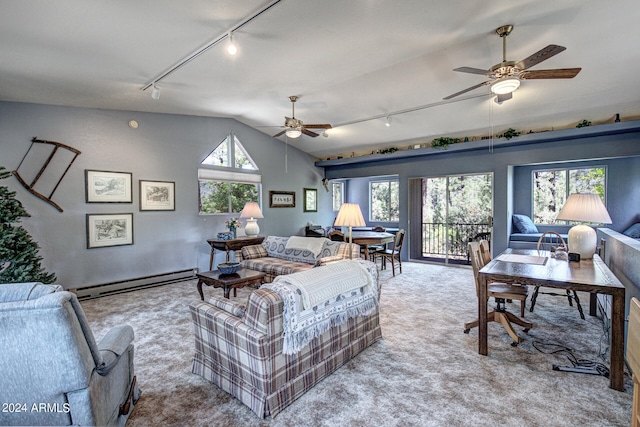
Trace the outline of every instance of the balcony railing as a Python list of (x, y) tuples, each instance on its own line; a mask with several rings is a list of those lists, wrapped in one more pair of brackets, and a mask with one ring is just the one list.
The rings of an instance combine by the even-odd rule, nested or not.
[(450, 262), (468, 264), (468, 243), (470, 239), (475, 239), (479, 236), (485, 237), (490, 236), (491, 228), (491, 224), (461, 223), (422, 223), (422, 257), (428, 259), (443, 260), (447, 259)]

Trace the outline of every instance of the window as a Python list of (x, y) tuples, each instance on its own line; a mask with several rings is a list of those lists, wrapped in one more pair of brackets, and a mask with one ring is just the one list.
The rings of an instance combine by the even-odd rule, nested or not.
[(235, 135), (231, 134), (222, 141), (215, 148), (201, 163), (203, 165), (212, 166), (216, 168), (202, 168), (198, 169), (199, 189), (199, 214), (219, 214), (240, 213), (246, 202), (260, 202), (261, 176), (255, 173), (258, 168)]
[(370, 214), (369, 216), (371, 221), (388, 222), (399, 222), (399, 180), (387, 180), (385, 181), (374, 181), (370, 182)]
[(332, 207), (333, 211), (339, 211), (341, 206), (344, 202), (344, 182), (332, 182)]
[(203, 165), (207, 165), (248, 170), (256, 170), (258, 169), (256, 165), (250, 157), (236, 136), (230, 133), (224, 140), (220, 142), (216, 148), (201, 162)]
[(606, 172), (606, 167), (593, 167), (587, 168), (541, 170), (533, 171), (533, 210), (534, 224), (552, 224), (563, 206), (569, 194), (576, 193), (592, 193), (600, 195), (604, 204), (605, 200)]

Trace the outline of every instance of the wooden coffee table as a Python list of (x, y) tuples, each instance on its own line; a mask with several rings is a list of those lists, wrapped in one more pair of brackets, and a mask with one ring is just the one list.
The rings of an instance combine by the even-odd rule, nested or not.
[(217, 270), (199, 273), (196, 274), (198, 279), (197, 288), (202, 301), (204, 301), (202, 286), (204, 284), (216, 288), (223, 287), (224, 298), (229, 298), (230, 289), (234, 288), (234, 296), (238, 296), (236, 289), (260, 283), (266, 275), (265, 273), (245, 268), (241, 268), (238, 272), (231, 274), (223, 274)]

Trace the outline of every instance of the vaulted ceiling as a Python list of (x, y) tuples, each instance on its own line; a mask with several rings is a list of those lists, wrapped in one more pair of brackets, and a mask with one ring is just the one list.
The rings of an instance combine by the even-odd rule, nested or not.
[[(490, 0), (484, 1), (452, 0), (270, 0), (133, 0), (2, 0), (0, 8), (0, 100), (110, 109), (234, 118), (269, 135), (277, 134), (291, 112), (290, 95), (299, 96), (294, 115), (305, 123), (332, 123), (326, 136), (292, 138), (288, 142), (318, 158), (429, 142), (435, 137), (477, 135), (502, 132), (510, 127), (522, 131), (572, 127), (584, 119), (597, 123), (611, 121), (617, 113), (624, 120), (640, 118), (640, 80), (635, 73), (640, 69), (639, 29), (640, 7), (636, 0), (605, 2), (574, 0)], [(520, 61), (552, 43), (567, 49), (530, 69), (583, 68), (574, 79), (524, 80), (512, 99), (496, 105), (488, 84), (445, 102), (444, 97), (487, 80), (484, 76), (452, 71), (461, 66), (486, 69), (502, 61), (502, 40), (494, 30), (507, 23), (515, 26), (507, 41), (507, 60)], [(209, 43), (211, 47), (165, 77), (161, 77), (176, 65)], [(225, 50), (230, 29), (239, 52), (233, 57)], [(160, 99), (151, 98), (154, 79), (160, 89)], [(391, 116), (391, 126), (385, 126), (386, 117)]]

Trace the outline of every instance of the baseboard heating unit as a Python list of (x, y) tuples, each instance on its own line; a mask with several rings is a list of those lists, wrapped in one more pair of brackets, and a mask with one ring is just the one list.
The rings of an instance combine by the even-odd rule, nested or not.
[(84, 299), (88, 299), (125, 292), (163, 285), (183, 280), (194, 278), (199, 269), (192, 268), (178, 271), (164, 273), (156, 275), (108, 283), (101, 284), (69, 289), (69, 291), (74, 292), (80, 300)]

